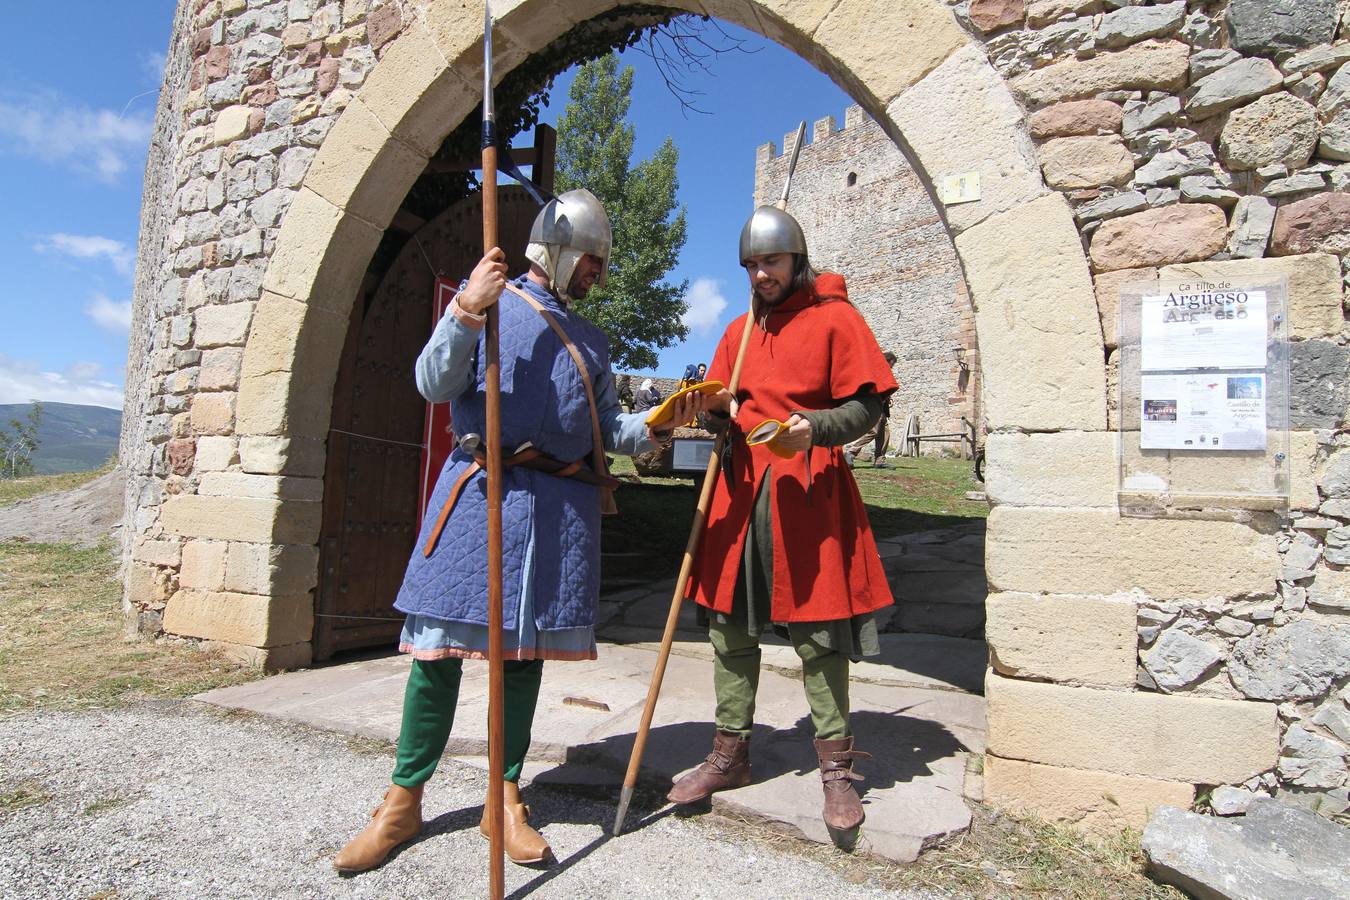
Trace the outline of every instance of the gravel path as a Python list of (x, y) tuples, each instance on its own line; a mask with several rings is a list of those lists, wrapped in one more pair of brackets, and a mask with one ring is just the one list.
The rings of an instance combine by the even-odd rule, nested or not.
[[(426, 793), (427, 834), (375, 872), (343, 879), (330, 868), (329, 858), (364, 822), (388, 781), (389, 753), (356, 747), (346, 738), (260, 718), (223, 715), (188, 702), (145, 704), (133, 709), (74, 713), (31, 713), (0, 720), (0, 897), (159, 897), (293, 898), (328, 897), (480, 897), (486, 895), (486, 844), (476, 832), (486, 780), (480, 770), (446, 760)], [(853, 885), (822, 864), (741, 836), (722, 833), (715, 822), (652, 813), (638, 829), (639, 810), (630, 814), (630, 834), (607, 841), (602, 826), (612, 819), (613, 803), (543, 788), (525, 790), (535, 817), (562, 862), (545, 871), (507, 865), (507, 896), (649, 898), (896, 897), (874, 885)], [(35, 805), (15, 807), (18, 792), (40, 799)]]
[(19, 501), (0, 509), (0, 540), (20, 538), (42, 543), (73, 542), (94, 546), (118, 526), (121, 520), (125, 475), (119, 468), (109, 472), (78, 488), (39, 496)]

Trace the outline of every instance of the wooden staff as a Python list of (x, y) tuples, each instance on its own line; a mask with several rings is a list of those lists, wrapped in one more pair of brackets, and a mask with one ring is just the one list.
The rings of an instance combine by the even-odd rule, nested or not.
[[(487, 515), (489, 716), (488, 720), (489, 789), (486, 805), (490, 846), (489, 861), (490, 898), (497, 900), (504, 898), (504, 676), (502, 635), (503, 608), (503, 564), (501, 410), (499, 343), (499, 303), (494, 303), (486, 308), (485, 347)], [(498, 245), (497, 172), (497, 150), (492, 75), (492, 15), (489, 0), (485, 0), (484, 41), (484, 80), (481, 169), (482, 179), (483, 243), (485, 255)]]
[[(669, 611), (639, 728), (636, 735), (617, 810), (612, 832), (616, 837), (620, 834), (636, 782), (669, 657), (688, 580), (691, 574), (694, 557), (704, 529), (719, 462), (730, 428), (716, 437), (706, 470), (680, 569), (676, 580)], [(746, 350), (756, 319), (754, 296), (752, 289), (749, 309), (735, 359), (729, 389), (733, 396), (738, 390)], [(786, 208), (792, 177), (804, 138), (806, 124), (803, 120), (797, 133), (782, 194), (775, 206), (782, 211)]]

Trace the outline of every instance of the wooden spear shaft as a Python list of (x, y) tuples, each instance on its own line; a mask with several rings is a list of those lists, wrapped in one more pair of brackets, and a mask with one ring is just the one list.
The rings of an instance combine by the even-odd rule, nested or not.
[[(503, 562), (501, 416), (499, 341), (499, 305), (495, 303), (486, 309), (485, 350), (487, 512), (489, 713), (488, 718), (489, 789), (486, 805), (489, 835), (489, 886), (491, 900), (502, 900), (505, 893), (504, 870), (504, 676), (502, 635), (503, 621)], [(485, 4), (482, 169), (483, 244), (485, 255), (498, 245), (497, 168), (497, 151), (492, 91), (492, 16), (489, 0)]]

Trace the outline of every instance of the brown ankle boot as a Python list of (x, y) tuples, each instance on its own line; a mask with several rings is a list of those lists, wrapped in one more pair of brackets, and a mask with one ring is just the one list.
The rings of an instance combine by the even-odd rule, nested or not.
[(713, 751), (696, 769), (676, 782), (667, 796), (668, 801), (678, 804), (687, 804), (702, 800), (717, 791), (746, 786), (751, 782), (751, 770), (749, 756), (749, 738), (733, 733), (719, 730), (715, 735)]
[(334, 869), (347, 875), (368, 870), (381, 865), (395, 848), (417, 836), (422, 828), (421, 806), (423, 786), (407, 788), (394, 784), (386, 792), (383, 802), (374, 810), (370, 824), (341, 850), (333, 860)]
[(870, 759), (872, 754), (853, 749), (853, 737), (843, 739), (814, 741), (823, 783), (824, 799), (823, 817), (828, 827), (840, 831), (848, 831), (861, 825), (865, 818), (864, 809), (852, 783), (863, 780), (863, 776), (852, 771), (852, 764), (854, 759)]
[[(543, 837), (528, 824), (529, 808), (521, 802), (518, 784), (504, 781), (504, 801), (503, 842), (505, 854), (514, 863), (520, 865), (536, 864), (552, 858), (551, 848)], [(490, 839), (487, 817), (486, 805), (480, 824), (480, 832), (484, 838)]]

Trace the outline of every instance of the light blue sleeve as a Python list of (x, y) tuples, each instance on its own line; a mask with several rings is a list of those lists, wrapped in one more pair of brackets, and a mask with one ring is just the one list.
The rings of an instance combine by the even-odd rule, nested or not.
[(457, 396), (469, 387), (475, 375), (471, 366), (482, 330), (460, 321), (448, 308), (436, 326), (431, 337), (416, 361), (415, 378), (419, 393), (428, 401), (434, 403), (446, 402)]
[(603, 442), (607, 451), (628, 455), (632, 455), (649, 451), (655, 448), (648, 438), (648, 430), (645, 423), (646, 413), (624, 413), (619, 403), (616, 383), (612, 372), (606, 370), (595, 381), (595, 396)]

